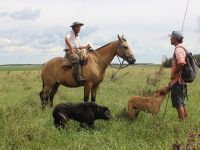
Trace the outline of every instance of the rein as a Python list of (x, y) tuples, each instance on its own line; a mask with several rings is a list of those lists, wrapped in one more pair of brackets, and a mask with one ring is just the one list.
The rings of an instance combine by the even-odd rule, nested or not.
[(97, 51), (97, 50), (102, 48), (112, 43), (113, 42), (109, 43), (101, 47), (96, 50), (93, 51), (102, 61), (106, 67), (108, 64), (102, 59), (102, 55), (101, 57), (98, 52)]
[(129, 66), (129, 64), (125, 65), (126, 66), (122, 66), (125, 64), (123, 64), (125, 60), (123, 58), (122, 64), (118, 55), (117, 57), (119, 61), (120, 65), (120, 67), (115, 69), (122, 69)]
[[(125, 62), (124, 58), (122, 62), (120, 61), (119, 56), (117, 56), (120, 66), (118, 67), (114, 67), (117, 69), (118, 69), (113, 75), (112, 73), (111, 79), (115, 78), (115, 77), (119, 71), (129, 66), (129, 64), (125, 65), (124, 64), (124, 60)], [(107, 67), (108, 64), (102, 59), (102, 55), (101, 57), (98, 52), (96, 50), (92, 51), (101, 59), (105, 66), (106, 65)], [(116, 48), (116, 52), (119, 46), (119, 44), (117, 44)]]
[(164, 111), (164, 113), (162, 119), (164, 119), (166, 112), (169, 99), (170, 95), (169, 93), (168, 95), (166, 105)]
[[(124, 66), (123, 65), (125, 64), (123, 64), (125, 60), (122, 58), (123, 60), (121, 63), (120, 59), (118, 55), (117, 56), (120, 66), (118, 67), (114, 67), (117, 69), (119, 69), (114, 73), (112, 74), (111, 79), (111, 80), (115, 78), (118, 72), (125, 68), (129, 66), (129, 64), (128, 64)], [(117, 49), (119, 45), (117, 45), (117, 48), (115, 49)]]
[(124, 58), (121, 64), (121, 62), (119, 58), (119, 56), (116, 57), (118, 58), (120, 65), (121, 66), (115, 69), (119, 69), (114, 73), (112, 74), (111, 79), (111, 80), (114, 79), (118, 72), (125, 68), (129, 66), (129, 64), (128, 64), (124, 66), (123, 67)]
[[(119, 56), (116, 57), (118, 58), (120, 65), (121, 66), (115, 69), (122, 69), (129, 66), (129, 64), (128, 64), (124, 66), (123, 65), (123, 64), (125, 60), (123, 58), (122, 64), (119, 58)], [(105, 65), (109, 65), (101, 58), (103, 56), (100, 56), (98, 52), (96, 50), (92, 51), (100, 58)], [(116, 51), (118, 48), (119, 44), (117, 44)], [(110, 43), (109, 42), (109, 44), (110, 44)], [(107, 43), (107, 45), (108, 45), (108, 44)], [(104, 47), (104, 46), (103, 45), (103, 47)]]

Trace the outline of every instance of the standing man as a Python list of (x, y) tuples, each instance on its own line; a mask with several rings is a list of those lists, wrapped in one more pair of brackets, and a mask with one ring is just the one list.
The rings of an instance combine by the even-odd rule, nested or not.
[[(69, 27), (72, 27), (72, 30), (68, 33), (67, 34), (65, 38), (66, 47), (65, 52), (66, 52), (65, 59), (69, 59), (69, 60), (72, 64), (72, 74), (74, 78), (74, 79), (78, 85), (83, 85), (85, 81), (85, 80), (82, 76), (81, 69), (81, 65), (80, 67), (79, 60), (80, 60), (78, 54), (82, 49), (89, 49), (91, 46), (89, 44), (85, 46), (82, 46), (80, 40), (80, 38), (78, 34), (80, 32), (81, 28), (84, 24), (79, 22), (75, 22)], [(67, 66), (66, 62), (63, 62), (63, 67), (67, 67)]]
[(171, 35), (171, 45), (174, 45), (175, 47), (173, 56), (172, 61), (171, 76), (171, 80), (169, 84), (169, 85), (171, 88), (171, 92), (172, 106), (176, 108), (177, 110), (178, 116), (180, 120), (185, 120), (183, 119), (187, 118), (187, 109), (185, 104), (185, 100), (187, 93), (187, 86), (183, 79), (182, 80), (181, 74), (184, 64), (186, 64), (185, 57), (186, 59), (186, 54), (185, 49), (182, 45), (183, 41), (183, 37), (184, 38), (181, 32), (177, 31), (173, 31)]

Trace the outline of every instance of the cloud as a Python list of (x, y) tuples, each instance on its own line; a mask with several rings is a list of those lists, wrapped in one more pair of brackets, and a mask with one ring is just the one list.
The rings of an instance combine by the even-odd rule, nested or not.
[[(0, 64), (13, 63), (42, 63), (45, 61), (57, 56), (64, 56), (64, 52), (62, 51), (65, 47), (64, 39), (66, 32), (66, 31), (65, 27), (59, 26), (50, 26), (52, 27), (44, 28), (36, 28), (16, 28), (4, 30), (0, 31), (0, 50), (1, 54), (0, 59)], [(11, 60), (9, 59), (8, 58), (14, 58)], [(29, 59), (26, 58), (31, 58), (29, 62)], [(4, 59), (2, 58), (6, 58), (8, 59)]]
[(4, 17), (8, 15), (10, 13), (8, 12), (0, 12), (0, 17)]
[(198, 27), (197, 26), (197, 31), (200, 32), (200, 15), (197, 19), (197, 23)]
[(49, 48), (57, 46), (56, 45), (64, 48), (64, 39), (66, 32), (64, 27), (60, 26), (52, 26), (48, 28), (40, 31), (36, 34), (34, 34), (34, 42), (31, 42), (31, 46), (35, 48), (44, 48), (42, 49)]
[[(65, 48), (64, 41), (65, 30), (63, 27), (59, 26), (54, 26), (44, 29), (37, 29), (31, 28), (31, 30), (27, 30), (19, 28), (12, 29), (8, 30), (0, 31), (0, 50), (2, 53), (3, 51), (2, 56), (8, 57), (15, 57), (21, 55), (26, 55), (29, 57), (35, 57), (37, 56), (41, 58), (36, 62), (42, 62), (42, 61), (45, 55), (49, 58), (50, 58), (54, 55), (61, 53), (61, 50)], [(3, 64), (5, 63), (1, 61), (3, 60), (0, 61)], [(22, 58), (25, 60), (23, 57)]]
[[(65, 47), (65, 43), (64, 39), (67, 32), (68, 32), (65, 27), (61, 26), (50, 26), (50, 27), (43, 29), (45, 28), (34, 29), (36, 28), (27, 29), (29, 28), (16, 28), (5, 30), (0, 31), (0, 44), (1, 52), (3, 51), (5, 56), (6, 55), (25, 55), (23, 54), (30, 55), (35, 55), (33, 56), (40, 55), (42, 59), (45, 55), (46, 55), (50, 57), (51, 53), (53, 55), (61, 53), (62, 51)], [(84, 30), (83, 29), (84, 33), (81, 37), (81, 39), (82, 43), (85, 39), (87, 43), (90, 39), (92, 39), (92, 43), (96, 38), (91, 37), (91, 35), (98, 29), (95, 27), (89, 27)]]
[(87, 27), (83, 30), (80, 32), (80, 36), (83, 37), (85, 37), (94, 33), (97, 31), (98, 31), (98, 27), (96, 26), (89, 26)]
[(40, 9), (34, 9), (36, 10), (29, 8), (24, 8), (26, 9), (22, 9), (21, 11), (16, 11), (11, 13), (10, 16), (12, 18), (16, 20), (30, 20), (34, 21), (40, 17), (40, 13), (41, 13)]

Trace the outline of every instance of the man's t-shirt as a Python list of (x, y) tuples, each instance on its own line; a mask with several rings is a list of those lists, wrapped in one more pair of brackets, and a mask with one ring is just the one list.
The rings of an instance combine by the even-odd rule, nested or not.
[(185, 57), (186, 59), (186, 54), (185, 50), (184, 50), (182, 45), (180, 44), (179, 44), (175, 47), (174, 54), (172, 60), (172, 62), (171, 75), (174, 76), (176, 77), (171, 81), (172, 83), (172, 85), (176, 83), (178, 80), (180, 84), (185, 84), (185, 83), (182, 78), (181, 76), (181, 72), (180, 72), (176, 74), (175, 74), (177, 67), (178, 64), (184, 64), (182, 65), (186, 64)]
[[(74, 31), (71, 31), (67, 33), (66, 37), (69, 39), (70, 39), (71, 46), (74, 48), (79, 49), (77, 48), (81, 47), (80, 37), (79, 36), (75, 36)], [(70, 49), (69, 48), (66, 43), (66, 49)]]

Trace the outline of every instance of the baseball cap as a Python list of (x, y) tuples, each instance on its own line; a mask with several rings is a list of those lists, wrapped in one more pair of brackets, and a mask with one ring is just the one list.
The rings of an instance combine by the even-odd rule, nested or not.
[(172, 36), (179, 40), (183, 40), (184, 36), (183, 36), (182, 32), (178, 31), (173, 31), (172, 34), (169, 35), (171, 38)]

